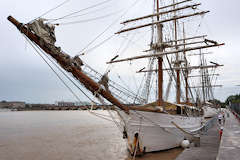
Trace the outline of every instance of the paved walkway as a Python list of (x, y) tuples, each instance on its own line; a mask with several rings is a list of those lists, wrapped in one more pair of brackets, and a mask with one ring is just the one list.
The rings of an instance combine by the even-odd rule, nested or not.
[(219, 153), (217, 157), (217, 160), (239, 160), (240, 158), (240, 122), (236, 119), (232, 113), (228, 112), (229, 117), (225, 116), (227, 117), (226, 120), (223, 132), (223, 134), (221, 142), (219, 149)]
[(216, 159), (218, 152), (220, 142), (219, 135), (219, 128), (217, 124), (213, 124), (215, 125), (210, 129), (208, 131), (206, 134), (207, 135), (202, 135), (200, 141), (200, 147), (196, 147), (192, 146), (190, 148), (186, 149), (178, 156), (176, 160), (216, 160)]

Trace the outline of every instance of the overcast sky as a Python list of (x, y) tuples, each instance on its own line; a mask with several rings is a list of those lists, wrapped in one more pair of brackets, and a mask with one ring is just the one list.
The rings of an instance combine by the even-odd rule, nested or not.
[[(60, 82), (56, 76), (35, 52), (13, 25), (7, 21), (7, 16), (11, 15), (21, 22), (26, 23), (42, 14), (52, 8), (63, 2), (63, 0), (43, 0), (39, 1), (27, 0), (0, 0), (0, 17), (1, 21), (0, 30), (1, 35), (0, 68), (1, 77), (0, 82), (0, 100), (6, 100), (10, 101), (15, 100), (25, 101), (31, 103), (53, 103), (58, 100), (72, 101), (76, 100), (66, 87)], [(216, 99), (225, 100), (228, 95), (240, 93), (240, 87), (235, 86), (240, 84), (240, 72), (239, 65), (240, 55), (239, 51), (240, 35), (240, 23), (239, 19), (240, 13), (239, 8), (240, 4), (240, 0), (196, 0), (202, 3), (201, 9), (212, 11), (208, 15), (204, 17), (204, 26), (210, 38), (227, 44), (225, 46), (214, 50), (215, 54), (211, 56), (212, 60), (225, 65), (225, 66), (217, 71), (221, 74), (218, 83), (225, 86), (215, 90)], [(72, 25), (63, 25), (56, 28), (57, 44), (63, 48), (66, 52), (73, 56), (77, 54), (82, 49), (93, 39), (118, 17), (121, 15), (120, 10), (128, 7), (137, 0), (113, 0), (99, 7), (95, 14), (78, 18), (77, 20), (85, 20), (100, 16), (114, 15), (96, 21)], [(43, 17), (48, 18), (57, 18), (67, 14), (104, 1), (105, 0), (70, 0), (68, 3), (54, 11)], [(122, 18), (122, 20), (129, 17), (137, 12), (143, 15), (147, 12), (146, 8), (151, 6), (150, 0), (139, 0), (138, 5)], [(112, 38), (111, 43), (106, 44), (97, 51), (107, 58), (102, 58), (101, 61), (106, 61), (113, 57), (105, 55), (109, 50), (118, 46)], [(100, 61), (90, 54), (85, 60), (90, 65), (95, 65)], [(115, 25), (105, 34), (103, 39), (120, 29), (121, 25)], [(98, 65), (97, 70), (104, 71), (104, 65)]]

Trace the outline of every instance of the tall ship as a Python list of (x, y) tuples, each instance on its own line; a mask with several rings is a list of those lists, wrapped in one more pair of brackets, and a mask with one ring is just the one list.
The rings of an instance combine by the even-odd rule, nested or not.
[[(201, 64), (195, 62), (189, 55), (198, 56), (200, 51), (201, 55), (204, 55), (207, 48), (218, 47), (225, 44), (209, 39), (206, 35), (201, 35), (189, 36), (188, 27), (187, 23), (193, 21), (197, 17), (207, 14), (210, 11), (201, 11), (198, 7), (202, 4), (189, 0), (153, 0), (153, 12), (143, 16), (133, 18), (122, 22), (123, 26), (115, 35), (131, 36), (131, 33), (140, 34), (147, 29), (150, 31), (143, 34), (149, 34), (151, 38), (149, 43), (145, 44), (145, 50), (138, 53), (138, 55), (125, 57), (117, 54), (106, 62), (109, 66), (105, 73), (101, 74), (82, 60), (81, 55), (77, 55), (73, 57), (69, 56), (63, 49), (55, 45), (56, 40), (55, 31), (56, 24), (50, 23), (41, 17), (37, 18), (26, 24), (18, 22), (15, 18), (9, 15), (8, 19), (24, 36), (36, 51), (44, 59), (48, 59), (52, 64), (47, 63), (49, 66), (53, 65), (59, 69), (72, 82), (87, 96), (91, 95), (93, 104), (98, 103), (104, 105), (112, 105), (112, 109), (117, 114), (118, 118), (112, 115), (113, 120), (121, 130), (126, 141), (127, 147), (132, 155), (141, 154), (147, 152), (159, 151), (178, 147), (186, 139), (192, 140), (190, 138), (201, 129), (203, 122), (203, 97), (196, 88), (203, 88), (193, 83), (193, 78), (200, 77), (196, 73), (208, 69), (208, 73), (204, 73), (205, 77), (211, 76), (210, 71), (214, 70), (218, 67), (223, 66), (216, 63), (207, 64), (207, 60), (201, 60)], [(145, 65), (139, 64), (135, 74), (144, 77), (139, 86), (137, 91), (132, 91), (128, 88), (113, 81), (109, 75), (117, 71), (112, 70), (112, 65), (120, 65), (127, 62), (134, 63), (139, 61), (146, 63)], [(216, 87), (210, 81), (203, 84), (205, 89)], [(128, 69), (124, 65), (121, 69)], [(96, 56), (96, 63), (99, 62)], [(81, 87), (87, 89), (83, 91)]]

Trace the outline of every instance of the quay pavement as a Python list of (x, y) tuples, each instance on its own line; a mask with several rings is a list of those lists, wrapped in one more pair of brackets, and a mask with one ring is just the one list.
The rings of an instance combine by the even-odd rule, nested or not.
[(226, 111), (226, 121), (224, 127), (223, 133), (219, 149), (219, 153), (217, 157), (217, 160), (239, 160), (240, 158), (240, 121), (238, 121), (236, 117), (229, 111)]

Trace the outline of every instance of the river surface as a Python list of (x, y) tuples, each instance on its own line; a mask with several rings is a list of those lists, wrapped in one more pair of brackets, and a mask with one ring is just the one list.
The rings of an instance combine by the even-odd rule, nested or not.
[[(87, 111), (22, 111), (12, 112), (8, 111), (6, 112), (0, 112), (0, 160), (107, 160), (105, 159), (114, 160), (129, 160), (131, 159), (126, 149), (126, 144), (122, 137), (122, 135), (113, 122), (97, 117)], [(182, 149), (178, 148), (166, 151), (153, 153), (149, 153), (140, 158), (136, 160), (172, 160), (176, 158), (179, 153), (181, 153)], [(96, 113), (107, 114), (106, 111), (96, 111)]]

